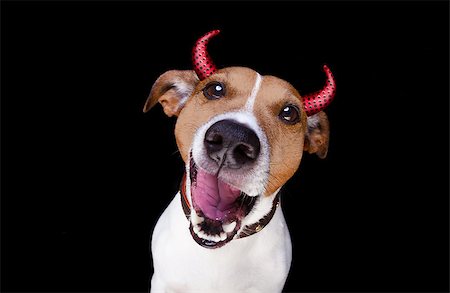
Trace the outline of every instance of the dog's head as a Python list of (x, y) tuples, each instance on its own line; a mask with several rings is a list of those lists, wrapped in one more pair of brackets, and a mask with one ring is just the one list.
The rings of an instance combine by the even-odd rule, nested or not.
[(328, 68), (324, 67), (328, 77), (327, 84), (321, 91), (302, 97), (290, 83), (273, 76), (262, 76), (252, 69), (241, 67), (230, 67), (217, 70), (207, 53), (206, 46), (210, 37), (219, 32), (213, 31), (201, 38), (194, 49), (194, 71), (171, 70), (161, 75), (154, 84), (144, 107), (144, 113), (159, 102), (168, 116), (177, 116), (175, 135), (180, 154), (186, 165), (186, 196), (190, 206), (191, 235), (200, 245), (210, 248), (217, 248), (245, 234), (245, 228), (258, 222), (271, 212), (277, 192), (298, 169), (303, 152), (315, 153), (322, 158), (326, 156), (328, 148), (329, 128), (327, 116), (322, 110), (331, 102), (335, 91), (334, 80)]

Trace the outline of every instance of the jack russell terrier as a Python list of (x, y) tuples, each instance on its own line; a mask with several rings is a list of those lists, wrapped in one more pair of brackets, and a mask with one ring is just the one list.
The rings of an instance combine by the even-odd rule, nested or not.
[(206, 34), (197, 41), (193, 50), (194, 70), (173, 70), (165, 72), (155, 82), (143, 109), (145, 113), (159, 102), (167, 116), (178, 116), (175, 131), (176, 142), (186, 167), (179, 191), (159, 219), (153, 231), (151, 246), (154, 270), (150, 292), (282, 292), (291, 264), (291, 240), (280, 204), (279, 190), (298, 169), (304, 151), (315, 153), (321, 158), (325, 157), (328, 149), (329, 125), (326, 114), (322, 111), (332, 100), (335, 94), (335, 83), (331, 71), (324, 65), (327, 81), (323, 89), (312, 94), (301, 96), (291, 84), (274, 76), (262, 76), (254, 70), (243, 67), (230, 67), (217, 70), (206, 49), (209, 40), (218, 34), (218, 29)]

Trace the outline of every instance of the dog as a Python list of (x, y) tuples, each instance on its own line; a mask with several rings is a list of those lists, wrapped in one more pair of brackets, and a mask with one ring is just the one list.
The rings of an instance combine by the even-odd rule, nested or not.
[(194, 70), (170, 70), (161, 75), (155, 82), (142, 110), (146, 112), (159, 102), (167, 116), (176, 116), (175, 137), (180, 154), (185, 164), (185, 171), (179, 191), (159, 219), (152, 234), (151, 247), (154, 271), (151, 281), (150, 292), (282, 292), (291, 265), (292, 253), (290, 234), (281, 208), (279, 190), (291, 178), (298, 168), (304, 152), (317, 154), (321, 159), (327, 155), (329, 140), (329, 122), (324, 110), (335, 96), (335, 81), (329, 68), (325, 65), (324, 70), (327, 76), (326, 85), (317, 92), (303, 96), (288, 82), (273, 76), (262, 76), (254, 70), (244, 67), (231, 67), (217, 69), (207, 51), (208, 42), (218, 34), (220, 30), (214, 30), (199, 38), (193, 49)]

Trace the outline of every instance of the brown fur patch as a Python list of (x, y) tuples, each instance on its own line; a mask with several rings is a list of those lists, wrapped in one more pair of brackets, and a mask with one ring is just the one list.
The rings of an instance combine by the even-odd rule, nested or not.
[(178, 116), (183, 106), (180, 102), (184, 98), (181, 93), (176, 87), (177, 84), (182, 84), (186, 87), (190, 87), (193, 89), (198, 82), (198, 79), (193, 70), (170, 70), (161, 75), (155, 82), (147, 99), (142, 112), (148, 112), (153, 106), (159, 102), (162, 106), (164, 111), (167, 116)]
[(308, 130), (305, 141), (304, 150), (311, 154), (315, 153), (318, 157), (322, 159), (326, 157), (328, 151), (329, 139), (329, 132), (330, 134), (329, 126), (329, 122), (326, 113), (322, 111), (316, 114), (318, 118), (318, 125)]

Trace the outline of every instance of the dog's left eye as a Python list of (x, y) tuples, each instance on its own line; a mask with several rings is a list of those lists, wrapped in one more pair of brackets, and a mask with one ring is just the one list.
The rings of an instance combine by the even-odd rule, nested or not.
[(286, 105), (280, 112), (279, 114), (279, 118), (284, 122), (287, 124), (295, 124), (300, 121), (300, 113), (298, 107), (293, 105)]
[(212, 82), (208, 84), (207, 84), (205, 88), (204, 87), (203, 92), (206, 98), (210, 99), (208, 100), (218, 99), (224, 96), (225, 94), (225, 88), (223, 84), (219, 82)]

